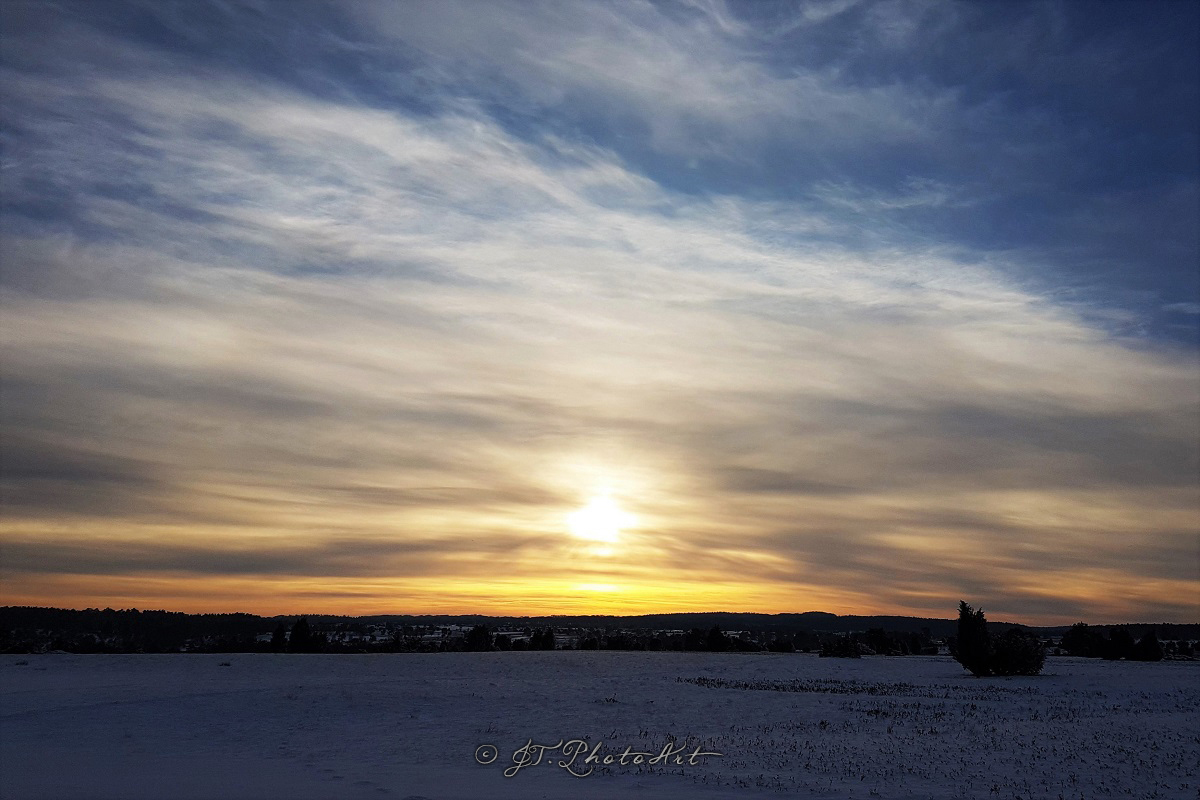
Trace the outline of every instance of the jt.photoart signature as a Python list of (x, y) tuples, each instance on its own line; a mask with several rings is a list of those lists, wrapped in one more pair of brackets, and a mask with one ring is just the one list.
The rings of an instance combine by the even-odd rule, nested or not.
[[(636, 751), (628, 746), (620, 752), (603, 752), (604, 742), (592, 742), (576, 738), (568, 740), (560, 740), (552, 745), (534, 743), (532, 738), (512, 753), (512, 765), (504, 770), (504, 777), (514, 777), (521, 769), (542, 764), (545, 757), (550, 759), (545, 762), (563, 769), (577, 777), (588, 777), (597, 766), (619, 765), (676, 766), (695, 766), (702, 757), (722, 757), (723, 753), (702, 751), (699, 744), (688, 752), (687, 745), (668, 742), (658, 751)], [(500, 753), (495, 745), (483, 744), (475, 750), (475, 760), (481, 764), (494, 764)], [(554, 755), (557, 751), (562, 756), (555, 763)]]

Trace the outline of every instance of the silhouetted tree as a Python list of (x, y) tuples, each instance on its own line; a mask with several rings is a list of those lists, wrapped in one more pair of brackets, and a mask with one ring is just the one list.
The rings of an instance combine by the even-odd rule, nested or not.
[(718, 626), (714, 624), (707, 634), (705, 642), (708, 650), (712, 652), (724, 652), (730, 649), (730, 641)]
[(1164, 656), (1164, 651), (1155, 633), (1151, 631), (1141, 638), (1133, 650), (1131, 657), (1133, 660), (1144, 661), (1161, 661)]
[(306, 617), (300, 617), (292, 627), (288, 641), (288, 648), (289, 652), (297, 652), (299, 653), (312, 651), (312, 638), (311, 629)]
[(789, 637), (778, 637), (768, 644), (768, 651), (780, 653), (793, 653), (796, 649), (793, 639)]
[(1127, 628), (1111, 628), (1109, 637), (1103, 644), (1101, 655), (1105, 660), (1118, 660), (1124, 658), (1130, 658), (1134, 653), (1135, 643)]
[(684, 634), (683, 643), (683, 649), (687, 651), (701, 651), (707, 649), (705, 633), (699, 628), (693, 628)]
[(867, 631), (866, 636), (866, 645), (877, 654), (887, 655), (893, 647), (888, 638), (887, 633), (881, 628), (872, 628)]
[(960, 601), (956, 636), (952, 648), (953, 657), (976, 677), (991, 675), (991, 644), (986, 621), (982, 609), (976, 610), (964, 601)]
[(635, 651), (644, 649), (644, 646), (635, 635), (624, 633), (611, 633), (606, 637), (605, 648), (611, 650)]
[(276, 652), (282, 652), (286, 650), (287, 646), (287, 627), (281, 622), (275, 629), (272, 635), (270, 646), (271, 651)]
[(466, 650), (476, 652), (492, 650), (492, 636), (489, 628), (485, 625), (476, 625), (468, 633), (465, 638), (465, 644)]
[(833, 636), (821, 641), (819, 656), (821, 657), (861, 658), (861, 652), (857, 641), (849, 636)]
[(920, 652), (921, 644), (919, 634), (913, 633), (906, 635), (902, 635), (898, 633), (890, 633), (881, 628), (872, 628), (867, 631), (866, 638), (866, 645), (877, 654), (884, 655), (908, 655), (913, 652)]
[(794, 643), (797, 650), (807, 653), (815, 649), (819, 649), (821, 643), (818, 635), (810, 631), (797, 631), (794, 637)]
[(1091, 628), (1086, 623), (1080, 622), (1073, 625), (1062, 637), (1061, 646), (1069, 655), (1087, 657), (1100, 657), (1104, 647), (1104, 639), (1101, 633)]

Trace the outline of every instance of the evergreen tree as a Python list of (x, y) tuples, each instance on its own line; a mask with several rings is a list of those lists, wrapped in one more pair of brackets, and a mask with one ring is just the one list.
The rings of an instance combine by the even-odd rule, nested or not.
[(475, 625), (465, 638), (465, 646), (467, 650), (476, 652), (483, 651), (490, 651), (492, 648), (492, 636), (489, 628), (485, 625)]
[(780, 653), (793, 653), (796, 649), (793, 639), (789, 637), (778, 637), (768, 644), (768, 651)]
[(312, 646), (312, 639), (310, 627), (306, 617), (301, 616), (293, 626), (291, 630), (288, 642), (288, 650), (295, 653), (302, 652), (311, 652)]
[(1164, 651), (1155, 633), (1152, 631), (1142, 637), (1134, 648), (1131, 657), (1133, 660), (1144, 661), (1161, 661), (1164, 656)]
[(287, 646), (287, 627), (281, 622), (273, 632), (270, 644), (270, 650), (274, 652), (282, 652), (286, 650)]
[(821, 642), (819, 656), (824, 657), (857, 658), (861, 658), (861, 651), (856, 640), (848, 636), (832, 636)]
[(706, 636), (706, 645), (708, 650), (712, 652), (724, 652), (730, 649), (730, 641), (715, 623)]
[(683, 642), (683, 649), (687, 651), (701, 651), (706, 649), (706, 638), (704, 632), (699, 628), (693, 628), (684, 635)]
[(1111, 628), (1109, 638), (1103, 643), (1101, 655), (1105, 659), (1110, 660), (1129, 659), (1134, 655), (1135, 643), (1129, 631), (1125, 627)]
[(955, 638), (954, 658), (976, 677), (990, 675), (991, 645), (986, 622), (982, 609), (976, 610), (964, 601), (960, 601), (957, 634)]
[(1090, 628), (1086, 623), (1080, 622), (1075, 624), (1062, 636), (1061, 646), (1069, 655), (1087, 657), (1099, 657), (1102, 653), (1104, 646), (1103, 636), (1097, 631)]

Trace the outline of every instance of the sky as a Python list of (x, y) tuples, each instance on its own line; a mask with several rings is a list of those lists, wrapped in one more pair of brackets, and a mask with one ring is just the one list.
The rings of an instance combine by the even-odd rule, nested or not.
[(673, 2), (6, 2), (0, 13), (0, 603), (248, 612), (570, 614), (684, 611), (837, 612), (952, 617), (961, 598), (997, 617), (1038, 624), (1200, 620), (1200, 3)]

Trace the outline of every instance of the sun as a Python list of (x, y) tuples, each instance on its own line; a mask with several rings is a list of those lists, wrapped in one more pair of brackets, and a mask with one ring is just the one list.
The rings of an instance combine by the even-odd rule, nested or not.
[(633, 526), (635, 518), (618, 507), (607, 492), (594, 496), (587, 506), (568, 515), (567, 519), (570, 532), (578, 538), (601, 542), (614, 543), (618, 541), (621, 530)]

